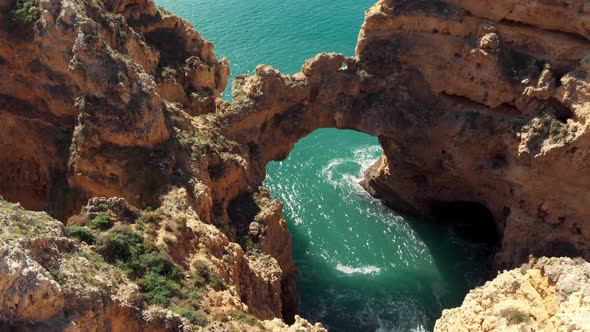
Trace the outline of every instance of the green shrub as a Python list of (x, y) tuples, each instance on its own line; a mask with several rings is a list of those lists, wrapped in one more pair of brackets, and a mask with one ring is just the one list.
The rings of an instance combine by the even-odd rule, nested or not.
[(99, 213), (95, 218), (90, 221), (90, 226), (92, 229), (101, 230), (106, 230), (110, 229), (113, 225), (113, 222), (110, 216), (106, 213)]
[(235, 310), (230, 312), (229, 315), (235, 319), (242, 322), (252, 326), (256, 325), (260, 327), (262, 327), (262, 326), (256, 317), (253, 316), (245, 313), (244, 312)]
[(173, 77), (177, 75), (177, 71), (173, 67), (167, 66), (163, 68), (161, 72), (161, 76), (162, 78)]
[(179, 276), (179, 270), (171, 259), (167, 256), (161, 253), (152, 251), (133, 258), (125, 263), (125, 268), (128, 273), (134, 277), (141, 277), (150, 272), (156, 273), (159, 275), (166, 276), (167, 278), (176, 280)]
[(89, 244), (94, 244), (95, 242), (95, 237), (92, 233), (88, 228), (76, 225), (72, 225), (65, 228), (65, 232), (66, 236), (79, 239), (81, 241), (85, 242)]
[(253, 241), (249, 234), (247, 234), (242, 237), (242, 241), (239, 243), (241, 244), (244, 251), (244, 252), (248, 252), (253, 250), (260, 249), (260, 244)]
[(32, 23), (38, 20), (40, 15), (39, 0), (17, 0), (14, 10), (12, 12), (12, 18), (13, 22), (20, 24), (27, 25)]
[(114, 227), (106, 233), (102, 234), (98, 241), (96, 250), (100, 254), (109, 262), (114, 263), (118, 261), (125, 262), (129, 261), (134, 256), (139, 256), (144, 250), (143, 237), (132, 230), (129, 226), (123, 225), (119, 225)]
[(145, 275), (139, 282), (142, 287), (144, 298), (148, 303), (162, 305), (164, 306), (169, 305), (172, 298), (181, 295), (181, 289), (180, 285), (177, 281), (168, 278), (153, 271), (148, 271)]
[(185, 308), (177, 308), (173, 310), (173, 311), (179, 315), (184, 317), (188, 319), (193, 325), (204, 326), (207, 324), (208, 320), (208, 315), (202, 310), (193, 310)]
[(142, 211), (139, 217), (137, 218), (136, 223), (144, 224), (147, 223), (154, 223), (158, 221), (160, 216), (160, 214), (156, 211), (152, 211), (151, 209), (147, 209), (143, 211)]
[(117, 71), (116, 77), (118, 82), (125, 83), (128, 79), (127, 75), (124, 72), (120, 71), (118, 73)]
[(158, 252), (157, 248), (146, 244), (142, 236), (134, 231), (128, 225), (117, 225), (100, 237), (97, 244), (97, 252), (101, 254), (106, 260), (119, 266), (128, 276), (136, 281), (140, 285), (145, 300), (150, 304), (169, 305), (173, 297), (181, 296), (180, 270), (167, 254)]
[(223, 281), (216, 275), (210, 272), (205, 262), (198, 262), (194, 265), (195, 271), (189, 276), (184, 276), (180, 269), (166, 252), (150, 243), (145, 241), (143, 236), (135, 231), (129, 225), (116, 225), (104, 233), (97, 239), (96, 251), (102, 255), (106, 261), (116, 265), (124, 271), (126, 275), (137, 283), (141, 289), (144, 301), (149, 304), (172, 307), (181, 315), (187, 318), (195, 325), (201, 325), (207, 322), (206, 316), (200, 308), (201, 293), (199, 289), (209, 286), (217, 290), (226, 289)]

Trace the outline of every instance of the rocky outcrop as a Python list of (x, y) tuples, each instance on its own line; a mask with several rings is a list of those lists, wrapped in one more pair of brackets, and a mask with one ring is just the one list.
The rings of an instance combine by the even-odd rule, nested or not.
[(534, 259), (517, 269), (502, 272), (493, 280), (480, 287), (473, 290), (467, 295), (461, 307), (443, 311), (442, 317), (436, 322), (435, 331), (590, 331), (590, 297), (588, 293), (588, 285), (590, 281), (590, 264), (580, 259), (556, 258), (544, 258)]
[(437, 1), (381, 1), (369, 10), (360, 36), (355, 60), (332, 54), (320, 55), (303, 66), (302, 72), (293, 76), (282, 75), (270, 67), (260, 66), (253, 77), (240, 77), (234, 82), (232, 110), (220, 115), (227, 137), (250, 147), (250, 164), (255, 166), (255, 180), (262, 181), (267, 161), (283, 159), (297, 141), (317, 128), (330, 127), (352, 129), (378, 136), (385, 155), (367, 172), (366, 187), (395, 209), (428, 216), (436, 205), (457, 202), (473, 202), (485, 207), (490, 211), (502, 236), (501, 250), (496, 257), (496, 266), (513, 266), (525, 260), (529, 254), (576, 255), (588, 256), (589, 230), (585, 221), (589, 213), (587, 197), (588, 182), (587, 134), (586, 57), (590, 50), (590, 43), (568, 31), (562, 32), (475, 16), (464, 8), (450, 3)]
[[(274, 318), (280, 315), (282, 270), (275, 259), (257, 250), (250, 251), (246, 254), (215, 227), (203, 223), (190, 214), (190, 207), (182, 206), (182, 192), (168, 195), (164, 205), (155, 212), (140, 211), (120, 198), (93, 198), (80, 214), (71, 218), (65, 233), (63, 224), (44, 213), (26, 211), (22, 207), (0, 200), (0, 293), (1, 297), (0, 326), (4, 329), (15, 329), (53, 331), (117, 331), (127, 328), (137, 331), (193, 331), (197, 325), (213, 330), (326, 331), (320, 324), (313, 325), (298, 316), (293, 326), (289, 326)], [(116, 262), (115, 267), (109, 264), (104, 248), (110, 233), (119, 229), (117, 225), (132, 226), (138, 236), (145, 237), (146, 242), (142, 254), (149, 254), (150, 242), (159, 247), (168, 247), (160, 256), (169, 253), (183, 270), (182, 288), (194, 281), (191, 288), (181, 290), (191, 295), (169, 295), (174, 304), (166, 307), (149, 302), (150, 292), (159, 291), (146, 289), (149, 276), (138, 277), (142, 270), (123, 262)], [(119, 233), (112, 240), (118, 253), (124, 251), (126, 233)], [(192, 252), (179, 252), (179, 248), (192, 248)], [(148, 269), (154, 258), (139, 263), (146, 264)], [(241, 313), (247, 311), (266, 321)], [(168, 282), (176, 282), (177, 277), (169, 276)], [(172, 200), (177, 210), (167, 206)], [(181, 231), (171, 225), (186, 228)]]
[[(587, 98), (582, 87), (587, 84), (585, 59), (590, 46), (586, 40), (572, 34), (569, 28), (546, 30), (544, 24), (535, 24), (531, 18), (536, 11), (555, 9), (557, 5), (535, 5), (517, 2), (512, 10), (513, 20), (528, 24), (520, 25), (496, 18), (491, 10), (484, 18), (479, 18), (472, 2), (466, 1), (457, 4), (427, 1), (381, 1), (368, 12), (357, 50), (359, 60), (378, 76), (377, 65), (384, 58), (416, 73), (404, 86), (416, 86), (412, 92), (418, 100), (416, 90), (428, 89), (433, 94), (430, 105), (425, 104), (416, 109), (418, 119), (414, 120), (403, 111), (405, 128), (392, 126), (390, 132), (380, 139), (385, 151), (384, 156), (368, 175), (368, 184), (391, 205), (428, 213), (432, 202), (468, 201), (480, 203), (491, 211), (503, 236), (501, 249), (496, 258), (497, 266), (510, 266), (526, 260), (527, 254), (580, 255), (588, 258), (589, 230), (585, 221), (589, 212), (586, 192), (589, 180), (585, 171), (588, 165)], [(577, 8), (576, 24), (583, 24), (585, 12), (573, 4), (565, 6), (560, 10)]]
[(14, 329), (36, 331), (96, 331), (130, 329), (138, 331), (193, 331), (190, 322), (184, 318), (171, 312), (158, 309), (142, 308), (139, 287), (133, 283), (119, 270), (111, 266), (87, 248), (64, 236), (62, 223), (41, 212), (29, 212), (18, 206), (0, 200), (0, 285), (0, 320), (4, 329)]
[[(226, 85), (229, 72), (227, 62), (216, 60), (212, 44), (201, 38), (188, 22), (157, 9), (153, 1), (31, 1), (18, 2), (23, 6), (33, 2), (38, 6), (37, 21), (26, 24), (12, 11), (3, 9), (0, 19), (9, 28), (0, 30), (3, 45), (0, 49), (2, 80), (0, 87), (2, 137), (0, 167), (11, 171), (2, 173), (0, 190), (8, 200), (19, 201), (29, 209), (46, 209), (57, 215), (63, 216), (78, 208), (84, 200), (96, 195), (114, 196), (123, 191), (132, 203), (152, 202), (155, 196), (151, 192), (157, 186), (147, 178), (161, 177), (159, 164), (168, 157), (154, 152), (163, 148), (171, 134), (165, 120), (163, 96), (170, 102), (180, 102), (192, 113), (206, 113), (215, 111), (215, 100)], [(18, 3), (5, 1), (7, 8), (14, 8)], [(129, 176), (144, 167), (144, 175)], [(69, 206), (74, 201), (78, 206)]]

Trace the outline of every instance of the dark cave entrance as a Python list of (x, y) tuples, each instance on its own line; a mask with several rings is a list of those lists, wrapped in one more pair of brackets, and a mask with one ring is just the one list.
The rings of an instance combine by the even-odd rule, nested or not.
[(434, 218), (436, 222), (449, 227), (460, 237), (475, 242), (489, 244), (492, 248), (497, 246), (501, 239), (501, 235), (498, 229), (494, 216), (486, 206), (480, 203), (469, 201), (433, 201), (430, 205), (430, 209), (429, 214)]

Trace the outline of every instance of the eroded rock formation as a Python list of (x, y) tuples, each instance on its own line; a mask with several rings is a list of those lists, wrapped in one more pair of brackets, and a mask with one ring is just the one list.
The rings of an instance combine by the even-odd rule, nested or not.
[(153, 1), (38, 1), (38, 20), (29, 24), (21, 23), (11, 10), (17, 4), (13, 1), (4, 1), (0, 22), (7, 27), (0, 32), (3, 44), (0, 50), (2, 81), (0, 88), (2, 126), (1, 167), (9, 171), (1, 174), (0, 190), (7, 199), (19, 201), (29, 209), (46, 209), (57, 215), (63, 216), (80, 207), (80, 201), (96, 195), (114, 196), (123, 191), (129, 193), (128, 198), (133, 203), (147, 203), (155, 197), (149, 192), (157, 188), (152, 179), (160, 176), (158, 162), (167, 156), (157, 155), (171, 135), (165, 117), (163, 98), (171, 102), (181, 102), (190, 113), (212, 112), (215, 108), (215, 99), (226, 86), (229, 70), (226, 60), (217, 61), (212, 44), (201, 38), (188, 22), (157, 9)]
[(443, 316), (436, 322), (435, 331), (560, 331), (588, 331), (590, 327), (590, 296), (588, 296), (588, 286), (590, 275), (590, 264), (582, 259), (556, 258), (542, 258), (533, 260), (517, 269), (504, 272), (483, 286), (470, 291), (461, 307), (443, 311)]
[(128, 329), (136, 331), (192, 331), (190, 322), (178, 315), (159, 309), (141, 308), (141, 298), (139, 287), (131, 282), (123, 273), (107, 263), (87, 248), (73, 240), (65, 237), (62, 223), (49, 217), (46, 213), (25, 211), (22, 207), (0, 200), (0, 279), (0, 325), (3, 330), (60, 331), (89, 331), (122, 330)]
[[(260, 319), (282, 318), (291, 322), (295, 312), (295, 266), (291, 258), (291, 242), (281, 207), (262, 186), (268, 161), (284, 159), (298, 140), (321, 127), (354, 129), (378, 137), (385, 153), (366, 175), (365, 188), (399, 211), (427, 216), (436, 208), (459, 202), (476, 203), (490, 211), (501, 239), (494, 266), (517, 266), (531, 255), (578, 256), (590, 259), (590, 172), (588, 128), (590, 51), (587, 4), (583, 1), (495, 1), (381, 0), (367, 12), (354, 57), (323, 53), (306, 62), (299, 74), (288, 76), (261, 64), (253, 76), (239, 76), (232, 84), (233, 103), (218, 99), (227, 84), (228, 62), (216, 58), (212, 47), (185, 21), (157, 8), (152, 0), (85, 1), (81, 0), (39, 1), (34, 17), (15, 18), (16, 1), (0, 0), (0, 33), (0, 168), (0, 194), (28, 209), (45, 210), (72, 226), (87, 227), (112, 219), (116, 229), (127, 229), (169, 257), (182, 273), (181, 283), (201, 268), (208, 278), (219, 277), (227, 289), (209, 286), (196, 307), (206, 305), (212, 318), (198, 324), (227, 329), (241, 320), (256, 324), (238, 312), (248, 312)], [(76, 323), (85, 313), (66, 316), (66, 292), (48, 305), (46, 315), (32, 316), (36, 303), (0, 317), (13, 323), (55, 324), (55, 317)], [(24, 246), (21, 260), (0, 277), (0, 287), (20, 277), (18, 265), (32, 260)], [(54, 236), (78, 251), (96, 252), (98, 248), (64, 239), (60, 229)], [(275, 320), (257, 324), (276, 331), (289, 328)], [(298, 318), (293, 329), (322, 330)], [(91, 233), (102, 238), (110, 231), (97, 226)], [(45, 283), (58, 290), (68, 280)], [(99, 311), (97, 320), (110, 321), (109, 314)], [(134, 312), (142, 312), (145, 302), (134, 304)], [(26, 301), (26, 291), (12, 302)]]
[[(533, 12), (545, 10), (577, 10), (577, 24), (583, 25), (586, 13), (581, 6), (548, 2), (543, 4), (515, 3), (512, 12), (517, 23), (510, 21), (511, 16), (496, 18), (491, 10), (484, 19), (475, 15), (474, 2), (464, 1), (458, 5), (432, 2), (392, 2), (382, 1), (368, 13), (357, 51), (360, 62), (372, 63), (386, 56), (394, 63), (401, 63), (419, 72), (412, 81), (424, 80), (436, 96), (431, 107), (421, 107), (420, 113), (425, 119), (419, 123), (410, 122), (407, 130), (398, 127), (395, 134), (381, 140), (385, 150), (385, 157), (367, 174), (370, 185), (393, 206), (405, 206), (412, 210), (427, 212), (432, 201), (474, 201), (483, 204), (492, 212), (503, 235), (501, 249), (495, 260), (498, 265), (511, 265), (524, 261), (528, 254), (567, 255), (581, 255), (588, 258), (588, 173), (584, 171), (588, 165), (587, 96), (582, 92), (587, 84), (586, 65), (589, 44), (584, 35), (571, 34), (571, 28), (544, 30)], [(421, 22), (417, 29), (410, 21)]]
[[(266, 66), (257, 67), (255, 76), (238, 78), (234, 83), (234, 111), (220, 116), (229, 137), (250, 147), (251, 164), (257, 165), (258, 179), (263, 179), (266, 161), (284, 158), (296, 141), (317, 128), (330, 127), (353, 129), (378, 136), (385, 154), (367, 174), (366, 187), (393, 207), (406, 212), (428, 215), (434, 204), (449, 202), (475, 202), (487, 207), (493, 215), (502, 238), (501, 249), (496, 258), (496, 266), (512, 266), (526, 260), (529, 254), (589, 256), (590, 230), (586, 222), (589, 212), (588, 179), (588, 139), (586, 119), (588, 107), (586, 64), (590, 46), (585, 36), (572, 33), (570, 28), (546, 30), (533, 19), (534, 14), (524, 15), (523, 7), (549, 11), (560, 6), (515, 4), (518, 24), (506, 18), (490, 21), (492, 15), (482, 18), (455, 4), (438, 1), (381, 1), (369, 10), (359, 40), (355, 59), (346, 59), (339, 55), (323, 54), (305, 64), (300, 74), (285, 76)], [(586, 15), (582, 9), (579, 13), (580, 26)]]

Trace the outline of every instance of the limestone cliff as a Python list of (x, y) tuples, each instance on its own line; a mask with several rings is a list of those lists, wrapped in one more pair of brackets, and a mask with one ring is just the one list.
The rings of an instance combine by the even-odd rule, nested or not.
[(590, 331), (590, 297), (588, 293), (588, 284), (590, 280), (590, 263), (580, 259), (556, 258), (533, 259), (518, 269), (505, 271), (483, 286), (470, 291), (461, 307), (443, 311), (443, 316), (436, 322), (435, 331), (548, 331)]
[[(0, 49), (0, 63), (3, 78), (0, 86), (2, 139), (0, 167), (9, 171), (1, 174), (0, 190), (8, 200), (19, 201), (28, 209), (44, 209), (61, 216), (72, 212), (83, 200), (98, 195), (114, 196), (124, 190), (132, 203), (146, 203), (154, 199), (155, 177), (159, 177), (159, 163), (167, 157), (162, 151), (171, 134), (166, 118), (164, 100), (183, 103), (187, 112), (195, 114), (214, 111), (216, 98), (226, 85), (229, 71), (226, 60), (218, 61), (213, 52), (213, 45), (201, 38), (188, 22), (156, 8), (154, 1), (48, 1), (15, 1), (3, 0), (0, 4), (0, 22), (4, 28), (0, 33), (3, 43)], [(32, 17), (17, 13), (19, 9), (32, 11)]]
[[(587, 125), (588, 107), (586, 64), (590, 44), (583, 33), (572, 33), (572, 24), (583, 26), (587, 14), (582, 1), (552, 2), (512, 2), (510, 15), (504, 16), (491, 10), (483, 18), (479, 17), (476, 2), (382, 1), (368, 12), (357, 50), (359, 61), (367, 64), (369, 71), (384, 59), (416, 72), (409, 80), (396, 84), (413, 88), (406, 93), (418, 100), (425, 89), (428, 103), (416, 108), (416, 118), (407, 111), (399, 113), (401, 118), (381, 140), (386, 155), (368, 174), (369, 185), (391, 205), (428, 213), (433, 202), (474, 201), (486, 206), (493, 214), (502, 236), (501, 249), (496, 258), (497, 266), (509, 266), (524, 261), (528, 254), (589, 256), (588, 195), (588, 129)], [(536, 16), (552, 10), (578, 14), (561, 30), (549, 23), (541, 24)], [(494, 2), (491, 8), (500, 8), (502, 2)]]
[[(223, 138), (206, 117), (196, 118), (200, 114), (215, 112), (218, 97), (226, 85), (229, 72), (226, 60), (216, 60), (211, 43), (201, 38), (189, 23), (156, 7), (153, 1), (4, 1), (0, 2), (0, 35), (2, 42), (0, 49), (0, 166), (7, 171), (0, 173), (0, 192), (10, 201), (19, 202), (27, 209), (44, 210), (75, 228), (70, 234), (81, 241), (95, 238), (116, 244), (118, 240), (137, 242), (158, 257), (154, 262), (167, 266), (166, 271), (137, 270), (135, 263), (148, 264), (151, 258), (144, 257), (135, 262), (131, 254), (122, 257), (101, 253), (111, 263), (125, 262), (124, 273), (139, 284), (137, 307), (154, 304), (161, 308), (174, 309), (190, 319), (190, 325), (222, 324), (228, 328), (243, 321), (254, 324), (257, 320), (245, 312), (262, 319), (281, 318), (283, 310), (293, 319), (295, 298), (294, 281), (295, 268), (290, 255), (290, 238), (281, 214), (281, 205), (262, 191), (254, 197), (249, 183), (235, 184), (245, 178), (240, 146)], [(58, 306), (50, 315), (2, 316), (2, 320), (15, 325), (28, 321), (57, 328), (55, 324), (81, 324), (76, 315), (67, 316), (68, 307)], [(170, 294), (191, 280), (198, 270), (205, 274), (195, 278), (200, 283), (218, 280), (223, 287), (199, 293), (199, 302), (180, 297), (175, 305)], [(174, 267), (176, 282), (162, 292), (163, 299), (149, 298), (150, 278), (167, 275), (169, 267)], [(245, 224), (231, 223), (227, 212), (230, 201), (241, 193), (252, 211), (242, 219)], [(122, 197), (125, 208), (103, 198), (91, 199), (80, 215), (79, 210), (93, 196)], [(14, 269), (0, 280), (10, 288), (19, 271)], [(259, 230), (248, 236), (248, 225), (256, 218)], [(112, 320), (97, 309), (96, 316), (106, 324)], [(110, 227), (94, 229), (92, 223), (101, 221)], [(17, 301), (26, 301), (27, 293), (17, 293)], [(90, 252), (101, 251), (98, 243)], [(35, 313), (35, 306), (24, 310)], [(264, 241), (269, 236), (278, 242)], [(108, 329), (120, 330), (113, 324)]]
[[(339, 55), (320, 55), (303, 66), (302, 73), (287, 77), (268, 67), (258, 67), (255, 76), (238, 78), (234, 83), (234, 103), (230, 112), (220, 116), (228, 136), (251, 147), (251, 155), (261, 180), (267, 162), (285, 157), (295, 142), (317, 128), (331, 127), (352, 129), (378, 136), (385, 154), (367, 173), (365, 186), (393, 208), (415, 214), (430, 215), (436, 206), (457, 202), (474, 202), (486, 207), (492, 215), (502, 239), (501, 248), (495, 259), (496, 266), (514, 266), (526, 260), (529, 254), (546, 255), (579, 255), (589, 258), (590, 229), (586, 221), (589, 214), (588, 132), (586, 118), (588, 113), (587, 78), (586, 73), (590, 44), (584, 37), (568, 31), (547, 30), (531, 25), (503, 20), (495, 22), (474, 15), (466, 9), (451, 3), (436, 1), (381, 1), (369, 10), (359, 38), (356, 59), (346, 59)], [(585, 12), (579, 11), (581, 21)]]
[[(287, 326), (279, 320), (259, 321), (256, 317), (242, 313), (248, 309), (239, 296), (247, 290), (250, 296), (266, 300), (255, 304), (249, 311), (260, 317), (274, 318), (280, 305), (280, 283), (281, 271), (275, 260), (253, 252), (245, 255), (237, 245), (228, 243), (227, 238), (214, 227), (200, 223), (184, 211), (177, 214), (166, 213), (165, 207), (157, 211), (139, 211), (120, 198), (97, 198), (90, 201), (79, 216), (71, 218), (68, 227), (44, 213), (26, 211), (20, 206), (0, 200), (0, 325), (3, 330), (48, 331), (192, 331), (199, 326), (215, 331), (235, 330), (264, 331), (323, 331), (322, 325), (312, 325), (297, 316), (294, 326)], [(196, 252), (191, 261), (174, 262), (178, 255), (174, 248), (187, 237)]]
[[(590, 257), (590, 190), (589, 90), (590, 50), (587, 2), (580, 0), (553, 1), (381, 0), (367, 12), (354, 57), (323, 53), (307, 61), (298, 75), (286, 76), (268, 66), (260, 65), (253, 76), (239, 76), (232, 84), (233, 103), (219, 99), (229, 76), (227, 61), (216, 59), (212, 44), (202, 38), (187, 22), (156, 7), (152, 0), (0, 0), (0, 168), (0, 195), (31, 210), (44, 210), (68, 225), (67, 238), (62, 225), (43, 214), (19, 211), (43, 219), (39, 233), (21, 232), (36, 226), (32, 216), (5, 233), (17, 235), (19, 245), (5, 245), (1, 261), (0, 290), (19, 288), (0, 314), (0, 320), (12, 325), (30, 324), (57, 329), (74, 324), (84, 331), (91, 320), (116, 331), (122, 325), (146, 329), (220, 329), (323, 330), (297, 317), (291, 328), (272, 318), (294, 321), (296, 268), (291, 258), (291, 242), (280, 204), (261, 186), (268, 161), (284, 159), (297, 141), (320, 127), (355, 129), (378, 137), (385, 153), (366, 174), (365, 187), (396, 210), (426, 216), (452, 203), (471, 202), (488, 209), (500, 238), (495, 267), (516, 267), (531, 255)], [(73, 258), (97, 276), (73, 286), (69, 274), (84, 273), (66, 265)], [(539, 260), (527, 276), (559, 263), (561, 271), (579, 268), (565, 260)], [(550, 311), (533, 316), (556, 325), (573, 323)], [(454, 319), (467, 322), (460, 310), (447, 312), (438, 326)], [(34, 253), (51, 246), (51, 266)], [(34, 266), (37, 278), (32, 284), (24, 266)], [(97, 282), (106, 293), (94, 294), (90, 285)], [(63, 269), (67, 275), (51, 276), (50, 269)], [(490, 327), (500, 329), (506, 322), (497, 318)], [(1, 217), (4, 225), (12, 225), (13, 217)], [(131, 289), (121, 298), (119, 288)], [(121, 278), (99, 278), (114, 273)]]

